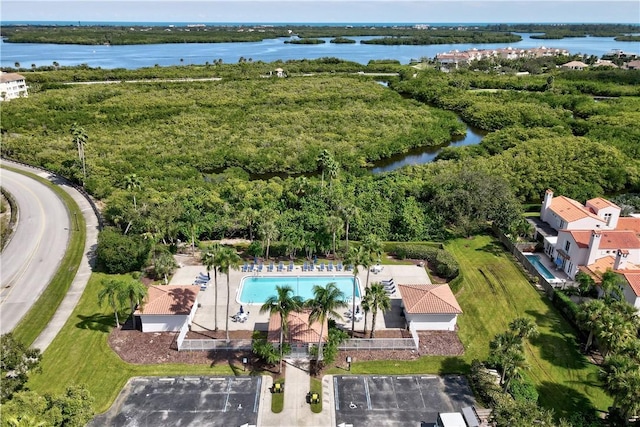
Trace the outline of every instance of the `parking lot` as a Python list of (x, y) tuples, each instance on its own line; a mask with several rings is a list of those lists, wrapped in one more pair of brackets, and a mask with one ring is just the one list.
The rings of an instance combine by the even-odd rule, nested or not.
[(262, 377), (145, 377), (131, 379), (108, 412), (94, 419), (91, 425), (96, 426), (203, 426), (227, 426), (256, 425)]
[(438, 412), (457, 412), (463, 407), (474, 405), (473, 395), (465, 378), (460, 376), (433, 376), (429, 375), (415, 376), (343, 376), (334, 376), (336, 420), (337, 425), (348, 424), (355, 426), (434, 426)]

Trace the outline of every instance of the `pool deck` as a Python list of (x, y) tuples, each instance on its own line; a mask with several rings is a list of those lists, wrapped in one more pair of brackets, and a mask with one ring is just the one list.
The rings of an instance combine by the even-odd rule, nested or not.
[[(353, 277), (353, 272), (320, 271), (302, 272), (302, 265), (296, 265), (293, 272), (257, 272), (249, 273), (234, 269), (230, 273), (230, 301), (229, 315), (232, 316), (239, 311), (240, 305), (237, 300), (240, 284), (243, 277), (250, 276), (266, 277), (273, 276), (336, 276)], [(430, 279), (425, 269), (414, 265), (385, 265), (380, 273), (369, 272), (369, 283), (393, 278), (396, 284), (431, 284)], [(192, 324), (192, 331), (214, 330), (215, 289), (212, 270), (210, 285), (207, 290), (199, 292), (198, 301), (201, 306), (197, 311)], [(229, 330), (267, 330), (268, 326), (269, 314), (259, 314), (260, 304), (243, 304), (244, 311), (248, 313), (248, 320), (243, 323), (237, 323), (229, 319)], [(377, 315), (376, 328), (380, 329), (404, 327), (404, 320), (401, 316), (400, 298), (397, 293), (392, 295), (392, 310), (384, 315)], [(170, 282), (171, 285), (191, 285), (199, 273), (206, 274), (206, 268), (201, 265), (179, 267)], [(218, 290), (217, 317), (218, 329), (225, 329), (225, 324), (227, 297), (226, 287), (227, 279), (226, 275), (218, 274)], [(358, 276), (362, 289), (367, 279), (367, 271), (361, 267)], [(337, 319), (339, 324), (350, 324), (349, 319)], [(364, 322), (356, 322), (356, 328), (363, 328)], [(369, 314), (369, 324), (372, 318)]]
[(557, 269), (552, 260), (545, 254), (541, 252), (532, 253), (528, 252), (523, 253), (523, 255), (528, 256), (537, 256), (540, 262), (554, 278), (549, 282), (553, 285), (565, 285), (570, 282), (573, 282), (569, 276), (563, 271)]

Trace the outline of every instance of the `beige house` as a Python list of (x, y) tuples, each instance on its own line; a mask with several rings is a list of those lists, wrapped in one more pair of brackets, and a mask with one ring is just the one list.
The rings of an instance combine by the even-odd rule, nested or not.
[(176, 332), (181, 330), (185, 323), (191, 324), (198, 307), (198, 295), (201, 287), (192, 285), (170, 285), (168, 286), (150, 286), (147, 297), (143, 305), (136, 310), (134, 314), (140, 318), (142, 327), (142, 332)]
[(561, 65), (561, 68), (571, 70), (583, 70), (589, 67), (588, 66), (588, 65), (583, 62), (579, 61), (572, 61)]
[(434, 285), (397, 285), (402, 299), (402, 306), (409, 329), (420, 330), (444, 330), (453, 331), (456, 327), (458, 315), (463, 313), (457, 301), (448, 284), (438, 284)]

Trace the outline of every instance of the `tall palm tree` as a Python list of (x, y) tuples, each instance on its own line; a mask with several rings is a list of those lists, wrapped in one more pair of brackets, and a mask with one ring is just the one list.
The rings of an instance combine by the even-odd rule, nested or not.
[(372, 322), (371, 329), (370, 338), (375, 338), (375, 327), (378, 310), (385, 312), (391, 309), (391, 300), (384, 287), (381, 283), (373, 283), (370, 288), (365, 290), (370, 295), (371, 301), (370, 308), (372, 312)]
[(318, 344), (318, 361), (322, 361), (323, 355), (322, 341), (324, 330), (324, 323), (330, 315), (337, 318), (341, 318), (337, 310), (347, 306), (344, 301), (344, 293), (337, 287), (335, 282), (331, 282), (324, 287), (317, 285), (313, 285), (313, 291), (314, 297), (305, 304), (311, 309), (309, 317), (309, 323), (319, 322), (321, 326)]
[(282, 372), (283, 350), (283, 343), (285, 334), (288, 330), (287, 317), (291, 312), (298, 311), (303, 307), (303, 301), (301, 297), (294, 294), (293, 290), (290, 286), (286, 285), (284, 286), (276, 286), (276, 295), (269, 296), (259, 310), (261, 314), (268, 313), (271, 315), (279, 315), (281, 323), (280, 332), (280, 355), (279, 372)]
[(134, 313), (136, 306), (144, 303), (144, 299), (148, 294), (148, 288), (144, 284), (137, 280), (130, 278), (122, 281), (121, 288), (121, 298), (130, 300), (130, 305), (131, 313), (133, 324), (133, 328), (136, 329), (136, 322)]
[(325, 172), (327, 169), (331, 161), (333, 160), (331, 155), (329, 151), (325, 149), (320, 153), (320, 154), (317, 159), (318, 165), (321, 170), (322, 175), (321, 176), (321, 187), (324, 187), (324, 180)]
[(277, 239), (279, 232), (274, 220), (269, 219), (261, 223), (259, 228), (259, 232), (265, 242), (266, 251), (265, 252), (265, 258), (268, 259), (269, 257), (269, 253), (270, 245), (273, 240)]
[(115, 315), (115, 319), (117, 328), (120, 328), (118, 312), (123, 301), (121, 288), (122, 286), (122, 281), (114, 278), (106, 278), (108, 279), (103, 279), (101, 283), (103, 287), (98, 294), (98, 302), (101, 306), (105, 300), (105, 299), (113, 310)]
[(365, 288), (363, 296), (361, 300), (361, 306), (363, 311), (364, 317), (363, 337), (367, 335), (367, 328), (368, 322), (367, 324), (368, 313), (372, 310), (373, 298), (371, 292), (371, 288)]
[(490, 344), (489, 362), (493, 364), (501, 367), (500, 385), (504, 385), (507, 376), (510, 370), (510, 364), (512, 360), (516, 360), (515, 353), (523, 353), (522, 340), (516, 335), (511, 332), (497, 334)]
[(357, 216), (358, 210), (356, 206), (351, 204), (345, 204), (339, 209), (344, 219), (345, 223), (345, 230), (346, 250), (349, 251), (349, 236), (350, 224), (353, 219)]
[(239, 215), (239, 221), (244, 225), (248, 226), (249, 236), (250, 240), (253, 241), (253, 228), (256, 222), (259, 217), (259, 212), (254, 209), (249, 207), (242, 210)]
[(70, 131), (72, 135), (72, 140), (78, 151), (79, 158), (81, 162), (83, 173), (83, 181), (82, 183), (84, 187), (86, 179), (86, 172), (85, 151), (85, 147), (88, 139), (88, 135), (86, 131), (76, 123), (74, 122), (71, 127)]
[(229, 341), (229, 318), (230, 296), (230, 270), (239, 268), (241, 258), (233, 248), (229, 247), (222, 247), (219, 252), (217, 259), (219, 273), (226, 274), (227, 290), (226, 317), (225, 322), (226, 340)]
[(163, 277), (165, 285), (169, 284), (168, 283), (168, 275), (172, 274), (177, 265), (171, 253), (163, 251), (154, 261), (154, 270), (156, 274)]
[(137, 206), (136, 195), (135, 191), (141, 188), (141, 182), (136, 173), (125, 176), (124, 181), (126, 189), (132, 192), (133, 196), (134, 209), (137, 210)]
[(338, 235), (341, 231), (343, 226), (343, 222), (341, 218), (335, 215), (331, 215), (325, 219), (325, 225), (326, 229), (332, 236), (332, 252), (335, 259), (336, 253), (336, 240)]
[(355, 314), (356, 296), (357, 280), (357, 276), (359, 272), (359, 266), (361, 263), (361, 261), (364, 257), (364, 252), (362, 247), (352, 247), (347, 253), (345, 257), (345, 263), (348, 265), (353, 267), (353, 280), (352, 301), (352, 319), (351, 336), (354, 337), (355, 327), (355, 317), (353, 314)]
[(380, 262), (380, 258), (382, 254), (382, 243), (376, 235), (370, 234), (363, 240), (362, 244), (363, 250), (366, 256), (363, 260), (363, 265), (367, 270), (367, 276), (366, 280), (365, 289), (368, 287), (369, 283), (370, 269), (371, 265), (375, 262)]
[(217, 276), (218, 268), (218, 259), (221, 248), (219, 244), (215, 243), (205, 248), (202, 255), (202, 260), (207, 270), (207, 274), (210, 279), (210, 270), (213, 269), (214, 273), (214, 331), (218, 330), (217, 322), (218, 290), (218, 274)]
[(623, 299), (622, 290), (624, 286), (624, 279), (619, 275), (611, 270), (607, 270), (602, 276), (601, 288), (602, 288), (604, 295), (603, 297), (606, 303)]
[(605, 313), (609, 309), (603, 300), (597, 299), (583, 304), (580, 307), (577, 316), (578, 323), (585, 329), (589, 330), (589, 335), (585, 347), (585, 351), (589, 349), (593, 341), (596, 330), (600, 329)]

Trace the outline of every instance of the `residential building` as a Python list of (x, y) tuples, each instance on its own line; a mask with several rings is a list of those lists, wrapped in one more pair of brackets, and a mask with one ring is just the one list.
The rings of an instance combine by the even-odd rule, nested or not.
[(564, 69), (575, 70), (583, 70), (589, 67), (588, 66), (588, 65), (583, 62), (579, 61), (571, 61), (560, 66)]
[(462, 310), (448, 284), (439, 284), (435, 285), (397, 285), (402, 299), (403, 312), (410, 329), (417, 330), (444, 330), (453, 331), (456, 327), (458, 314), (462, 314)]
[(28, 88), (26, 84), (24, 76), (16, 73), (10, 73), (0, 72), (0, 101), (3, 101), (28, 96)]
[(604, 198), (589, 199), (584, 205), (565, 196), (554, 197), (552, 190), (547, 190), (542, 205), (540, 215), (541, 220), (549, 225), (556, 235), (547, 234), (544, 238), (544, 252), (554, 263), (557, 269), (563, 271), (573, 280), (580, 270), (591, 275), (597, 283), (601, 280), (602, 274), (609, 269), (625, 277), (626, 284), (622, 290), (626, 300), (635, 306), (640, 308), (640, 217), (620, 217), (621, 208)]
[(198, 307), (198, 295), (201, 289), (197, 286), (189, 285), (170, 285), (166, 286), (149, 286), (148, 295), (145, 302), (135, 311), (134, 315), (140, 318), (142, 332), (163, 332), (167, 331), (174, 332), (180, 331), (186, 324), (190, 325), (194, 317)]

